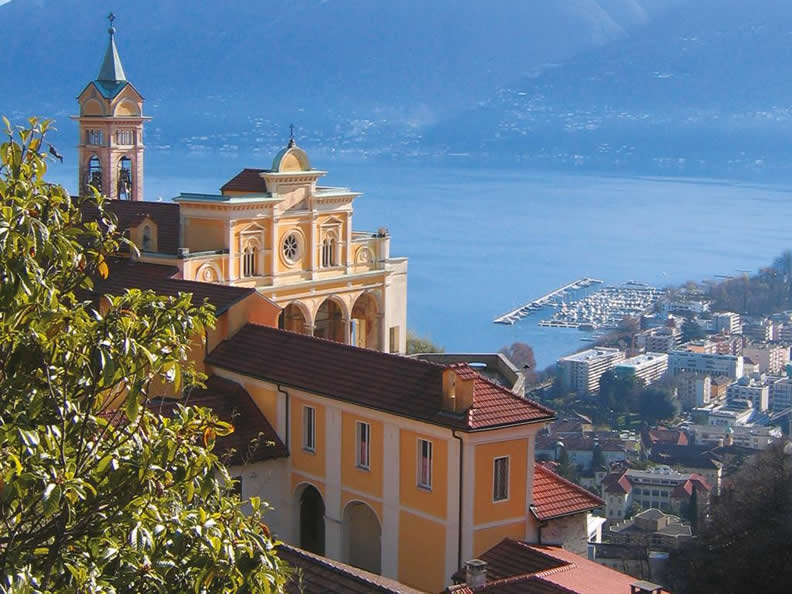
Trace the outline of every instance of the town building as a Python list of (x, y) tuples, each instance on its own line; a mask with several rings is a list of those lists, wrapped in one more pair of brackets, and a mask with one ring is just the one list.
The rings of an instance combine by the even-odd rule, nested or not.
[(743, 322), (743, 328), (742, 332), (745, 337), (750, 338), (753, 342), (763, 343), (772, 341), (774, 338), (774, 322), (766, 318), (761, 319), (755, 319)]
[(682, 405), (683, 409), (687, 410), (696, 407), (704, 406), (710, 402), (712, 390), (712, 381), (710, 376), (693, 373), (683, 373), (676, 377), (677, 389), (677, 394)]
[(772, 382), (770, 386), (770, 397), (771, 409), (775, 412), (779, 412), (788, 408), (792, 407), (792, 379), (788, 378), (779, 378)]
[(776, 426), (731, 424), (727, 425), (720, 424), (716, 425), (712, 424), (703, 425), (699, 424), (691, 424), (687, 428), (695, 443), (715, 447), (734, 445), (755, 450), (764, 450), (777, 440), (782, 439), (783, 435), (781, 430)]
[(754, 343), (743, 348), (743, 355), (753, 360), (759, 367), (759, 372), (764, 374), (779, 375), (781, 374), (790, 360), (790, 352), (789, 347), (776, 344), (758, 343)]
[(657, 508), (650, 508), (635, 515), (631, 518), (610, 525), (605, 541), (617, 544), (634, 545), (639, 547), (663, 550), (674, 550), (691, 541), (693, 534), (690, 524), (681, 520), (678, 516), (667, 514)]
[(602, 439), (580, 435), (562, 437), (558, 435), (538, 435), (536, 439), (535, 453), (537, 460), (557, 461), (562, 448), (566, 450), (570, 463), (576, 466), (582, 471), (591, 471), (595, 450), (599, 450), (603, 462), (607, 468), (613, 463), (626, 460), (630, 452), (630, 446), (627, 441), (619, 439)]
[(729, 386), (727, 392), (727, 397), (729, 401), (744, 400), (748, 400), (753, 403), (753, 408), (758, 411), (763, 412), (767, 411), (769, 407), (769, 403), (770, 385), (765, 376), (756, 375), (750, 376), (743, 376)]
[(644, 348), (646, 352), (663, 353), (668, 353), (677, 348), (681, 341), (681, 334), (677, 328), (664, 326), (664, 327), (653, 329), (645, 334), (639, 335), (637, 342), (639, 347)]
[(737, 356), (743, 354), (743, 338), (740, 334), (735, 335), (717, 334), (709, 336), (709, 340), (715, 345), (715, 353), (720, 354), (733, 355)]
[(713, 495), (720, 495), (724, 465), (719, 455), (713, 451), (713, 446), (689, 444), (685, 445), (655, 444), (648, 459), (654, 463), (670, 467), (681, 473), (696, 474), (702, 476), (711, 487)]
[(623, 376), (631, 376), (639, 378), (643, 381), (645, 385), (649, 385), (658, 381), (664, 376), (668, 366), (668, 354), (664, 353), (659, 353), (647, 352), (647, 353), (626, 359), (614, 366), (614, 372)]
[(742, 327), (741, 318), (739, 314), (732, 312), (718, 312), (713, 314), (714, 330), (719, 333), (723, 332), (730, 335), (742, 333)]
[(711, 377), (711, 389), (710, 400), (713, 402), (720, 402), (726, 399), (728, 391), (728, 386), (732, 384), (732, 380), (730, 377), (723, 375), (719, 375)]
[(677, 376), (684, 372), (690, 372), (701, 375), (725, 375), (735, 380), (743, 376), (743, 358), (739, 356), (714, 354), (710, 353), (700, 353), (681, 350), (674, 350), (669, 355), (669, 369), (672, 376)]
[(561, 358), (558, 362), (560, 378), (563, 389), (576, 392), (581, 395), (583, 394), (597, 392), (599, 388), (599, 380), (602, 375), (624, 359), (624, 353), (617, 348), (602, 348), (590, 349)]
[(524, 371), (518, 367), (502, 353), (417, 353), (411, 357), (443, 365), (449, 365), (457, 363), (466, 363), (479, 373), (494, 382), (509, 389), (516, 394), (521, 396), (525, 394), (526, 379)]

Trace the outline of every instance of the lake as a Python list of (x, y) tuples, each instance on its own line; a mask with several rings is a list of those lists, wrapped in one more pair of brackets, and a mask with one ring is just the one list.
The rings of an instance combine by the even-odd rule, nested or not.
[[(792, 186), (700, 179), (614, 177), (547, 172), (390, 164), (317, 159), (312, 166), (330, 171), (324, 182), (364, 192), (355, 204), (355, 228), (368, 231), (387, 226), (392, 234), (391, 255), (409, 257), (408, 316), (410, 328), (443, 346), (449, 352), (493, 351), (518, 340), (533, 345), (539, 368), (550, 364), (562, 355), (581, 347), (586, 333), (576, 330), (537, 327), (538, 317), (529, 317), (511, 327), (492, 323), (494, 317), (579, 277), (590, 276), (615, 284), (635, 279), (662, 287), (760, 268), (792, 244), (789, 233), (792, 210)], [(181, 192), (218, 192), (219, 186), (244, 167), (269, 167), (257, 157), (153, 154), (146, 154), (146, 199), (170, 198)], [(56, 165), (50, 178), (74, 189), (73, 165)]]

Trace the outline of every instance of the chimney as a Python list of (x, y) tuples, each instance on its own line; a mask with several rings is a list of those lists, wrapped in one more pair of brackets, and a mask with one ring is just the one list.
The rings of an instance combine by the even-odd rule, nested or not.
[(470, 370), (462, 370), (463, 374), (458, 374), (453, 367), (449, 367), (443, 370), (443, 409), (450, 412), (457, 413), (462, 413), (469, 409), (473, 404), (475, 381), (475, 374)]
[(483, 587), (487, 581), (487, 562), (479, 559), (472, 559), (465, 563), (466, 584), (472, 588)]

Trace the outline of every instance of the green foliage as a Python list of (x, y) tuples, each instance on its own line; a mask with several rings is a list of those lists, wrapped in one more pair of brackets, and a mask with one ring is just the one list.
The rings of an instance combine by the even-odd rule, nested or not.
[(685, 594), (708, 592), (788, 592), (792, 579), (792, 565), (790, 561), (792, 533), (792, 452), (788, 442), (774, 444), (755, 459), (746, 462), (741, 468), (724, 486), (721, 496), (712, 504), (708, 519), (700, 529), (696, 539), (680, 550), (672, 552), (668, 566), (671, 571), (669, 587), (674, 593)]
[(682, 340), (685, 342), (701, 339), (706, 337), (706, 333), (700, 325), (691, 319), (686, 319), (681, 326)]
[(631, 374), (618, 374), (612, 369), (606, 372), (600, 377), (598, 398), (602, 408), (606, 410), (612, 410), (619, 414), (637, 410), (639, 394), (644, 385), (643, 380)]
[(436, 345), (429, 339), (418, 335), (411, 330), (409, 330), (407, 336), (407, 345), (406, 347), (408, 355), (423, 353), (440, 353), (444, 352), (443, 347)]
[(751, 276), (747, 274), (712, 285), (709, 296), (713, 299), (712, 308), (717, 311), (734, 311), (754, 315), (768, 315), (775, 312), (792, 308), (792, 251), (787, 250), (776, 258), (771, 266), (760, 270), (757, 274)]
[(641, 392), (639, 404), (641, 418), (646, 421), (651, 425), (654, 425), (661, 421), (669, 420), (674, 418), (679, 414), (681, 407), (678, 399), (670, 389), (659, 387), (648, 387)]
[[(98, 194), (82, 199), (71, 197), (63, 188), (46, 183), (45, 136), (50, 123), (30, 119), (30, 128), (13, 130), (5, 119), (7, 139), (0, 149), (0, 451), (0, 592), (278, 592), (288, 573), (276, 556), (262, 517), (267, 505), (255, 500), (246, 505), (249, 515), (242, 514), (242, 502), (230, 493), (231, 480), (212, 449), (215, 437), (234, 430), (205, 409), (181, 408), (171, 420), (153, 415), (145, 406), (152, 381), (171, 383), (177, 391), (197, 385), (202, 378), (186, 360), (192, 337), (214, 322), (210, 306), (192, 304), (189, 294), (166, 298), (138, 290), (108, 299), (101, 311), (87, 298), (95, 276), (107, 276), (111, 258), (125, 242)], [(84, 200), (98, 208), (98, 222), (83, 222), (80, 207)]]

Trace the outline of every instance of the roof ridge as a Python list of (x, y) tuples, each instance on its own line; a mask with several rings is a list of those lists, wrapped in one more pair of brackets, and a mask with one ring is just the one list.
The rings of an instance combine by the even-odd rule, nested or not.
[(545, 467), (537, 462), (535, 462), (535, 469), (541, 469), (541, 471), (548, 473), (554, 480), (558, 480), (568, 486), (573, 488), (579, 492), (588, 496), (604, 505), (605, 501), (598, 496), (592, 493), (583, 487), (574, 483), (573, 482)]
[[(447, 366), (395, 353), (390, 353), (335, 341), (331, 339), (309, 335), (291, 330), (256, 324), (248, 322), (240, 331), (249, 326), (265, 329), (274, 333), (287, 333), (307, 342), (314, 341), (318, 341), (332, 345), (336, 348), (342, 347), (346, 350), (357, 352), (371, 353), (382, 358), (393, 359), (401, 361), (412, 361), (420, 364), (425, 367), (441, 370), (447, 368)], [(230, 338), (223, 341), (224, 342), (230, 340)]]
[[(484, 382), (508, 395), (517, 401), (533, 405), (552, 416), (555, 416), (556, 412), (532, 399), (523, 396), (521, 397), (505, 387), (491, 380), (477, 371), (471, 366), (463, 362), (462, 364), (470, 368), (477, 376), (476, 380), (481, 380)], [(475, 405), (475, 391), (474, 393), (474, 407)]]

